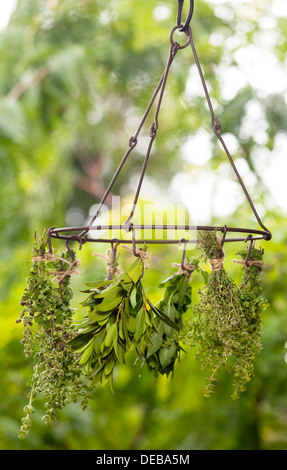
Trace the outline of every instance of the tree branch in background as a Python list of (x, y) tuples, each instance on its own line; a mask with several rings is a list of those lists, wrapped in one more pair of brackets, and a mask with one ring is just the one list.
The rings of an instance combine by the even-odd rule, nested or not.
[(19, 83), (13, 87), (11, 91), (8, 93), (7, 98), (15, 101), (19, 99), (22, 94), (26, 91), (35, 87), (47, 76), (49, 72), (49, 68), (46, 66), (42, 66), (36, 70), (30, 79), (22, 83)]
[[(77, 156), (78, 161), (79, 161), (86, 176), (78, 176), (76, 180), (76, 184), (79, 188), (101, 200), (104, 193), (106, 189), (102, 176), (102, 168), (103, 170), (102, 157), (98, 155), (95, 160), (79, 154)], [(107, 198), (105, 202), (107, 206), (111, 207), (112, 203), (112, 194), (110, 193)]]

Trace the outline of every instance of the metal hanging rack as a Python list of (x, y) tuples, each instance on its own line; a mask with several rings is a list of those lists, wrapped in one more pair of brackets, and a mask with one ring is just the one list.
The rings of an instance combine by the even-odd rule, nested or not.
[[(170, 46), (167, 64), (137, 129), (135, 133), (129, 140), (129, 146), (107, 188), (98, 206), (96, 214), (92, 217), (88, 225), (84, 226), (58, 228), (52, 227), (47, 231), (47, 241), (51, 252), (52, 248), (51, 238), (65, 240), (68, 250), (70, 241), (75, 241), (79, 243), (79, 250), (85, 242), (109, 243), (113, 246), (121, 244), (132, 244), (134, 254), (137, 255), (136, 244), (179, 244), (184, 243), (184, 251), (188, 243), (197, 243), (197, 238), (183, 239), (145, 239), (135, 237), (138, 230), (182, 230), (191, 232), (204, 231), (217, 231), (222, 232), (222, 243), (231, 242), (249, 241), (253, 244), (257, 240), (263, 239), (267, 241), (271, 239), (271, 233), (264, 225), (246, 188), (223, 138), (221, 125), (219, 120), (215, 115), (200, 63), (196, 51), (190, 25), (194, 10), (194, 0), (190, 0), (189, 12), (186, 20), (183, 24), (181, 20), (184, 0), (178, 0), (177, 23), (170, 32)], [(159, 114), (170, 68), (178, 51), (183, 50), (189, 46), (191, 47), (195, 62), (203, 88), (210, 113), (212, 130), (220, 142), (228, 158), (232, 168), (261, 229), (254, 229), (238, 227), (218, 226), (163, 225), (156, 225), (134, 224), (132, 220), (136, 209), (143, 181), (153, 145), (159, 126)], [(154, 120), (150, 128), (150, 137), (136, 190), (130, 215), (122, 225), (95, 225), (96, 220), (100, 216), (102, 208), (125, 163), (137, 144), (139, 135), (154, 103), (158, 97), (155, 111)], [(131, 233), (132, 238), (97, 238), (92, 235), (92, 231), (108, 231), (111, 230), (123, 230), (127, 233)], [(185, 44), (181, 45), (173, 39), (176, 30), (183, 31), (187, 38)], [(236, 234), (232, 237), (226, 235)]]

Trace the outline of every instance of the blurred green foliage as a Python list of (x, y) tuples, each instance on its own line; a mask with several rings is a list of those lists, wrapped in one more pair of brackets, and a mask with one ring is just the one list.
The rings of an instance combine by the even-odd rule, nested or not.
[[(231, 378), (223, 374), (217, 384), (216, 393), (209, 399), (203, 397), (204, 377), (192, 354), (185, 354), (175, 370), (174, 378), (154, 378), (130, 356), (129, 364), (116, 372), (113, 395), (108, 388), (96, 388), (89, 409), (83, 413), (78, 405), (70, 405), (61, 414), (58, 424), (48, 428), (41, 421), (41, 412), (35, 414), (33, 427), (28, 440), (21, 442), (17, 437), (27, 393), (26, 381), (31, 373), (31, 364), (24, 356), (21, 344), (21, 328), (14, 323), (20, 312), (19, 303), (30, 261), (33, 233), (52, 226), (83, 223), (91, 205), (98, 202), (124, 152), (165, 66), (169, 44), (169, 32), (175, 23), (177, 2), (173, 0), (109, 0), (19, 0), (8, 27), (0, 36), (1, 65), (0, 70), (0, 208), (2, 216), (0, 258), (1, 275), (0, 414), (0, 449), (103, 449), (108, 450), (155, 449), (287, 449), (287, 367), (285, 359), (287, 335), (287, 286), (286, 218), (263, 185), (257, 170), (264, 148), (272, 151), (277, 136), (286, 133), (286, 103), (281, 93), (266, 96), (247, 84), (241, 87), (230, 101), (220, 98), (224, 88), (217, 75), (220, 65), (236, 67), (235, 52), (257, 41), (270, 15), (271, 0), (257, 1), (238, 9), (230, 1), (218, 7), (202, 0), (197, 0), (193, 23), (193, 32), (198, 53), (224, 132), (236, 135), (239, 149), (234, 158), (244, 158), (255, 178), (251, 193), (264, 215), (264, 222), (274, 234), (271, 242), (261, 244), (265, 250), (264, 294), (270, 304), (264, 315), (263, 350), (256, 363), (256, 375), (241, 398), (234, 402), (230, 397)], [(190, 134), (201, 128), (209, 130), (210, 119), (202, 95), (189, 99), (185, 86), (191, 69), (191, 50), (184, 50), (178, 57), (169, 79), (167, 99), (163, 106), (154, 158), (150, 162), (147, 173), (152, 184), (164, 194), (168, 193), (171, 177), (180, 171), (189, 174), (191, 182), (206, 169), (206, 163), (190, 164), (181, 156), (180, 148)], [(146, 288), (156, 302), (162, 295), (157, 285), (172, 272), (172, 262), (180, 261), (181, 251), (153, 246), (150, 250), (150, 267), (145, 276)], [(76, 293), (88, 282), (101, 278), (106, 269), (105, 262), (92, 256), (95, 247), (85, 245), (78, 255), (81, 260), (80, 275), (72, 280)], [(241, 132), (247, 104), (253, 99), (263, 107), (267, 124), (265, 143), (261, 144), (256, 137)], [(141, 168), (142, 154), (137, 150), (131, 164), (126, 168), (113, 189), (115, 194), (130, 196), (133, 179)], [(277, 37), (272, 53), (283, 63), (287, 53), (286, 18), (273, 19)], [(238, 226), (250, 224), (250, 211), (245, 202), (235, 205), (234, 212), (225, 223)], [(211, 136), (213, 152), (209, 168), (219, 171), (226, 158)], [(240, 279), (240, 270), (232, 262), (237, 246), (226, 246), (226, 265), (234, 278)], [(195, 303), (202, 280), (195, 275), (193, 279), (193, 295)], [(233, 47), (225, 47), (229, 38), (236, 38)], [(74, 307), (83, 296), (78, 293), (74, 299)], [(124, 264), (129, 254), (121, 254)]]

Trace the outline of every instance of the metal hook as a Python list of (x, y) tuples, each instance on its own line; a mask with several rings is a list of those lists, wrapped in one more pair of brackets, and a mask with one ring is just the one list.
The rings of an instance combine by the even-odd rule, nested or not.
[(116, 263), (117, 252), (117, 248), (120, 242), (117, 238), (114, 238), (111, 243), (112, 255), (112, 265), (114, 266)]
[(46, 244), (48, 244), (49, 249), (49, 253), (52, 254), (53, 252), (53, 250), (51, 240), (51, 233), (55, 228), (56, 227), (52, 227), (48, 229), (47, 234), (47, 239)]
[(254, 240), (251, 235), (248, 235), (245, 240), (245, 242), (249, 241), (250, 239), (250, 244), (248, 248), (247, 254), (244, 263), (246, 268), (248, 268), (250, 267), (249, 260), (250, 254), (254, 244)]
[(71, 235), (69, 238), (69, 240), (74, 240), (78, 242), (79, 244), (79, 250), (81, 250), (83, 244), (85, 244), (87, 242), (88, 238), (87, 234), (83, 236), (82, 234), (78, 235)]
[[(185, 23), (181, 29), (179, 30), (183, 32), (187, 30), (190, 24), (191, 19), (192, 19), (194, 8), (194, 0), (190, 0), (190, 7), (187, 19)], [(178, 26), (182, 24), (181, 21), (182, 12), (184, 0), (178, 0), (178, 7), (177, 20), (177, 24)]]
[(134, 224), (130, 224), (130, 230), (132, 230), (132, 248), (134, 256), (139, 257), (140, 257), (140, 256), (137, 249), (136, 245), (135, 234), (135, 229), (133, 225)]
[(66, 248), (73, 262), (75, 261), (75, 257), (74, 254), (69, 245), (69, 240), (66, 240)]
[(222, 249), (225, 241), (227, 231), (227, 227), (225, 224), (223, 227), (223, 233), (221, 241), (221, 247)]
[(83, 236), (79, 237), (79, 250), (81, 250), (83, 244), (87, 242), (87, 237), (88, 239), (87, 235), (84, 235), (84, 238)]
[(133, 209), (132, 211), (128, 218), (123, 224), (123, 229), (125, 229), (128, 234), (131, 230), (133, 230), (133, 223), (131, 222), (131, 218), (132, 219), (134, 214)]
[(185, 239), (181, 239), (179, 243), (179, 247), (182, 243), (184, 243), (184, 247), (181, 261), (181, 269), (184, 270), (184, 263), (185, 259), (186, 249), (187, 240)]

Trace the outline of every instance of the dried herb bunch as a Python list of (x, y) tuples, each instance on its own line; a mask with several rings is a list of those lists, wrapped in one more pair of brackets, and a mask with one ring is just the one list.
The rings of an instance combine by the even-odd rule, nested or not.
[(22, 424), (19, 435), (20, 438), (25, 438), (28, 434), (32, 423), (30, 415), (34, 412), (33, 402), (39, 395), (43, 395), (47, 401), (45, 405), (46, 413), (42, 418), (47, 425), (55, 422), (57, 411), (70, 402), (75, 402), (78, 397), (83, 397), (85, 403), (87, 399), (87, 388), (81, 378), (81, 369), (75, 363), (75, 357), (68, 343), (74, 335), (72, 320), (73, 312), (69, 304), (74, 293), (70, 287), (70, 277), (78, 265), (77, 261), (72, 260), (69, 251), (58, 256), (46, 252), (44, 235), (39, 239), (35, 233), (33, 251), (33, 263), (28, 275), (27, 284), (20, 303), (23, 307), (17, 323), (23, 322), (23, 343), (26, 356), (33, 359), (34, 371), (29, 380), (30, 389), (29, 394), (29, 403), (24, 409), (26, 414), (22, 419)]
[(237, 398), (240, 392), (244, 391), (246, 387), (246, 383), (251, 379), (254, 374), (254, 362), (257, 356), (262, 351), (262, 334), (261, 330), (263, 321), (262, 316), (263, 311), (266, 307), (267, 303), (262, 293), (262, 284), (261, 275), (263, 268), (263, 249), (257, 249), (253, 247), (250, 252), (248, 260), (246, 260), (248, 249), (243, 250), (237, 253), (242, 259), (233, 261), (243, 264), (243, 271), (239, 294), (244, 317), (247, 324), (247, 329), (250, 336), (250, 342), (247, 346), (242, 356), (238, 357), (234, 365), (234, 370), (237, 371), (238, 377), (236, 387), (234, 385), (234, 397)]
[(153, 332), (150, 338), (150, 342), (147, 347), (142, 356), (144, 362), (150, 371), (154, 373), (156, 376), (160, 374), (168, 376), (173, 373), (176, 362), (180, 360), (180, 354), (184, 350), (181, 343), (181, 338), (183, 326), (183, 316), (187, 311), (191, 304), (192, 297), (192, 290), (190, 282), (190, 273), (196, 269), (196, 265), (188, 263), (186, 269), (182, 270), (178, 273), (171, 276), (161, 283), (159, 287), (166, 288), (163, 297), (157, 305), (159, 309), (175, 322), (179, 329), (178, 331), (157, 319), (155, 321), (157, 330)]
[[(71, 305), (73, 294), (70, 284), (71, 275), (76, 272), (79, 263), (71, 249), (59, 255), (47, 250), (45, 232), (40, 239), (35, 233), (32, 266), (27, 277), (27, 286), (21, 298), (22, 311), (16, 322), (23, 325), (23, 343), (25, 355), (33, 360), (34, 371), (29, 378), (29, 402), (25, 407), (19, 437), (24, 438), (28, 435), (32, 422), (33, 405), (38, 396), (46, 398), (44, 422), (49, 425), (56, 421), (57, 413), (63, 406), (81, 399), (83, 410), (87, 406), (90, 392), (96, 383), (112, 385), (115, 367), (120, 364), (125, 364), (127, 354), (133, 350), (153, 374), (171, 376), (185, 346), (196, 347), (196, 356), (201, 362), (202, 369), (208, 370), (208, 377), (204, 395), (209, 397), (220, 370), (225, 367), (233, 377), (232, 398), (237, 399), (254, 374), (254, 360), (262, 348), (261, 338), (262, 312), (266, 305), (262, 292), (261, 274), (263, 267), (263, 250), (257, 250), (252, 246), (236, 254), (241, 258), (233, 261), (243, 264), (242, 283), (237, 287), (224, 268), (224, 253), (219, 235), (212, 231), (199, 232), (199, 245), (204, 263), (209, 262), (212, 272), (208, 275), (201, 267), (201, 259), (194, 259), (180, 266), (180, 271), (164, 280), (159, 286), (165, 289), (162, 299), (154, 306), (145, 292), (143, 283), (144, 271), (148, 268), (146, 248), (138, 250), (136, 259), (124, 273), (119, 269), (115, 249), (107, 252), (108, 271), (105, 280), (87, 284), (87, 298), (81, 303), (84, 314), (76, 320)], [(191, 274), (196, 269), (202, 274), (206, 284), (199, 292), (199, 302), (193, 309), (193, 317), (184, 322), (183, 317), (192, 304)]]
[(133, 350), (137, 351), (140, 356), (149, 344), (152, 332), (156, 330), (155, 317), (159, 318), (173, 328), (178, 328), (172, 320), (163, 312), (153, 305), (144, 292), (142, 281), (145, 266), (141, 257), (138, 257), (127, 271), (115, 278), (88, 284), (89, 290), (83, 291), (89, 294), (86, 300), (81, 304), (88, 309), (88, 313), (78, 323), (79, 330), (77, 335), (70, 343), (78, 357), (78, 364), (83, 366), (85, 371), (93, 379), (93, 384), (100, 383), (104, 386), (108, 383), (112, 386), (114, 370), (116, 365), (125, 363), (126, 354)]
[(213, 389), (219, 370), (224, 366), (234, 377), (232, 398), (237, 398), (240, 391), (244, 390), (244, 385), (250, 378), (251, 366), (250, 362), (253, 356), (254, 341), (250, 330), (247, 313), (242, 303), (242, 295), (238, 287), (229, 276), (223, 266), (224, 255), (219, 237), (217, 232), (199, 232), (199, 245), (206, 259), (210, 260), (211, 272), (209, 276), (207, 285), (200, 291), (200, 299), (198, 304), (195, 308), (195, 317), (192, 323), (192, 327), (194, 338), (194, 344), (198, 345), (197, 357), (201, 360), (202, 368), (210, 371), (204, 395), (209, 396)]

